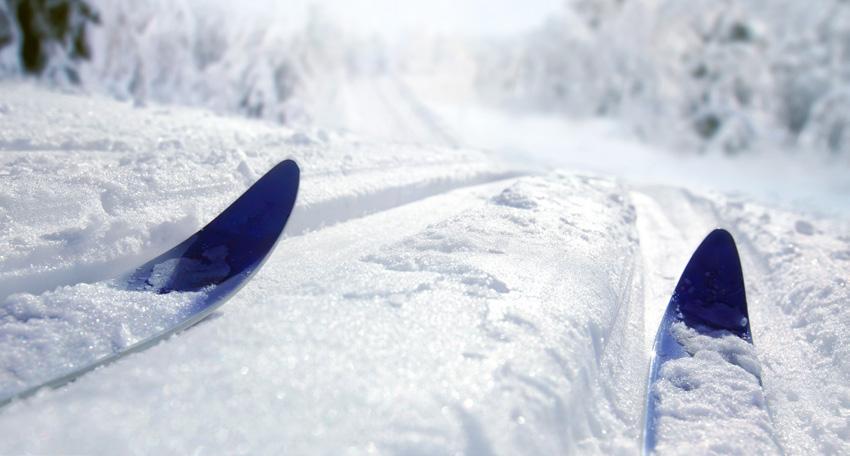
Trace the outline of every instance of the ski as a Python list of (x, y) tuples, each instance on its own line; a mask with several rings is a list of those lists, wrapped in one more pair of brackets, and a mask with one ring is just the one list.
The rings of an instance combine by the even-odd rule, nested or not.
[[(701, 336), (707, 336), (715, 340), (725, 337), (735, 337), (745, 342), (743, 350), (752, 346), (752, 342), (743, 275), (737, 248), (731, 235), (726, 230), (718, 229), (713, 231), (703, 240), (690, 259), (676, 286), (662, 319), (652, 348), (647, 387), (643, 435), (643, 454), (654, 453), (658, 441), (660, 396), (657, 383), (661, 380), (663, 367), (673, 361), (692, 356), (693, 347), (686, 347), (683, 338), (693, 340)], [(691, 385), (684, 384), (676, 391), (686, 395)], [(755, 374), (760, 374), (756, 369), (750, 368)], [(756, 379), (760, 383), (760, 377), (756, 375)]]
[(294, 161), (286, 160), (273, 167), (234, 202), (203, 228), (173, 248), (137, 268), (127, 276), (107, 282), (107, 287), (141, 293), (153, 299), (158, 296), (185, 293), (192, 296), (190, 309), (170, 326), (124, 348), (102, 356), (82, 366), (65, 371), (53, 369), (50, 373), (52, 377), (33, 386), (20, 389), (0, 398), (0, 407), (14, 400), (27, 397), (44, 388), (57, 388), (96, 368), (113, 362), (129, 354), (141, 351), (154, 345), (166, 338), (203, 320), (235, 293), (259, 270), (279, 239), (294, 207), (299, 187), (300, 169)]

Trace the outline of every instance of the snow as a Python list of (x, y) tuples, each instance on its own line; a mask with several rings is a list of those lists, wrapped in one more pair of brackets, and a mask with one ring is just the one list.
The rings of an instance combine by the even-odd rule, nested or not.
[(520, 167), (535, 166), (542, 170), (563, 167), (619, 176), (635, 183), (652, 185), (661, 183), (702, 192), (718, 192), (745, 195), (778, 207), (846, 218), (850, 215), (850, 186), (846, 177), (846, 165), (813, 160), (800, 154), (792, 155), (755, 150), (731, 160), (727, 157), (710, 154), (693, 154), (682, 148), (665, 150), (652, 146), (618, 122), (610, 118), (574, 119), (552, 114), (498, 109), (469, 88), (468, 75), (436, 75), (429, 72), (417, 72), (403, 76), (399, 83), (408, 87), (408, 92), (417, 94), (419, 103), (442, 125), (442, 136), (451, 138), (451, 143), (487, 150)]
[[(715, 226), (730, 230), (739, 246), (747, 289), (754, 346), (724, 335), (710, 338), (677, 327), (677, 335), (691, 356), (667, 364), (652, 391), (661, 396), (660, 454), (850, 454), (850, 227), (845, 158), (821, 159), (824, 138), (841, 123), (840, 94), (823, 94), (792, 154), (757, 148), (735, 158), (712, 152), (736, 137), (733, 126), (752, 123), (762, 135), (775, 120), (763, 117), (778, 105), (745, 106), (710, 142), (695, 144), (675, 129), (693, 118), (674, 118), (675, 151), (660, 150), (645, 121), (664, 122), (647, 100), (685, 102), (699, 90), (684, 84), (678, 94), (648, 92), (623, 100), (620, 113), (601, 119), (547, 112), (540, 105), (506, 111), (502, 92), (488, 93), (480, 77), (512, 73), (487, 70), (476, 40), (410, 36), (391, 44), (351, 36), (320, 13), (294, 8), (291, 16), (255, 4), (216, 23), (228, 10), (222, 2), (102, 3), (105, 26), (92, 32), (97, 58), (79, 69), (83, 87), (0, 80), (0, 395), (24, 388), (161, 330), (192, 306), (193, 294), (153, 296), (116, 288), (111, 280), (167, 250), (208, 222), (276, 162), (293, 157), (303, 170), (299, 199), (283, 238), (257, 275), (210, 318), (154, 346), (96, 370), (67, 385), (0, 407), (0, 453), (495, 454), (634, 454), (639, 451), (649, 347), (681, 270), (702, 238)], [(609, 21), (594, 36), (584, 24), (567, 37), (589, 59), (624, 17), (613, 2), (571, 2)], [(582, 110), (617, 79), (586, 85), (594, 74), (578, 73), (575, 110)], [(616, 62), (634, 36), (626, 34), (596, 62), (652, 71), (646, 62)], [(648, 1), (626, 7), (640, 17), (633, 33), (643, 38), (655, 3)], [(675, 18), (700, 14), (667, 7), (664, 25), (689, 28)], [(667, 43), (669, 55), (687, 54), (691, 39)], [(727, 103), (725, 74), (708, 108)], [(6, 47), (0, 57), (1, 72), (15, 65)], [(564, 54), (553, 42), (526, 50)], [(494, 42), (510, 58), (518, 41)], [(537, 44), (552, 28), (519, 37)], [(556, 80), (580, 67), (567, 66), (551, 74)], [(255, 28), (240, 26), (266, 12)], [(338, 37), (334, 46), (319, 38)]]
[(121, 288), (121, 283), (102, 282), (93, 284), (82, 283), (58, 288), (40, 295), (21, 293), (10, 296), (0, 303), (0, 367), (0, 397), (6, 398), (43, 383), (65, 375), (172, 327), (190, 315), (194, 304), (203, 298), (204, 292), (157, 294)]
[(0, 124), (0, 150), (4, 185), (0, 189), (3, 262), (0, 272), (0, 297), (19, 291), (41, 292), (62, 285), (106, 279), (123, 270), (129, 270), (178, 243), (216, 215), (272, 165), (288, 157), (303, 162), (303, 176), (316, 184), (300, 189), (299, 204), (286, 232), (295, 234), (416, 200), (440, 191), (509, 176), (507, 167), (473, 150), (461, 151), (394, 144), (388, 146), (321, 130), (295, 131), (282, 127), (234, 118), (218, 117), (207, 112), (166, 108), (139, 109), (101, 97), (85, 97), (52, 93), (49, 97), (28, 84), (6, 83), (3, 101), (16, 113), (15, 121)]
[[(820, 217), (763, 206), (746, 198), (717, 195), (697, 195), (681, 189), (649, 187), (642, 189), (637, 218), (648, 216), (640, 232), (642, 247), (652, 241), (646, 250), (656, 262), (683, 266), (691, 252), (674, 250), (658, 251), (661, 245), (678, 246), (682, 241), (694, 247), (705, 232), (702, 227), (709, 225), (726, 227), (734, 236), (740, 250), (746, 285), (754, 343), (761, 366), (767, 406), (776, 434), (784, 451), (793, 454), (846, 452), (849, 443), (844, 427), (848, 410), (845, 404), (847, 371), (839, 363), (847, 347), (847, 339), (840, 337), (847, 332), (847, 295), (846, 280), (850, 267), (847, 261), (838, 259), (846, 248), (847, 221)], [(647, 273), (647, 290), (672, 290), (680, 272), (670, 275), (675, 266), (668, 270), (664, 266)], [(647, 302), (647, 321), (659, 320), (669, 298), (658, 291), (647, 295), (655, 297)], [(799, 220), (819, 229), (818, 239), (797, 230)], [(647, 338), (656, 330), (648, 322)]]
[[(850, 390), (847, 385), (848, 368), (850, 309), (847, 305), (850, 295), (847, 283), (850, 264), (845, 254), (850, 244), (847, 223), (828, 219), (808, 218), (793, 212), (771, 210), (752, 202), (733, 200), (725, 202), (727, 222), (739, 232), (749, 233), (745, 240), (747, 257), (745, 273), (750, 272), (761, 280), (748, 282), (749, 295), (753, 297), (751, 320), (764, 322), (753, 329), (757, 344), (777, 349), (763, 351), (760, 356), (768, 373), (764, 376), (769, 403), (778, 430), (785, 439), (786, 451), (796, 453), (816, 452), (841, 453), (848, 450), (848, 417)], [(800, 230), (801, 222), (812, 225), (816, 233), (809, 235), (806, 229)]]
[[(651, 387), (659, 402), (657, 423), (659, 439), (656, 449), (661, 454), (683, 454), (696, 452), (703, 454), (729, 454), (744, 448), (759, 454), (780, 454), (780, 448), (774, 433), (761, 384), (761, 370), (754, 346), (732, 334), (701, 335), (679, 322), (673, 324), (671, 331), (676, 339), (691, 356), (673, 360), (663, 365), (659, 380)], [(685, 449), (680, 443), (685, 441), (694, 442)]]
[[(678, 382), (714, 382), (711, 388), (671, 391), (663, 413), (703, 423), (703, 440), (684, 448), (682, 431), (662, 420), (661, 448), (701, 451), (782, 450), (792, 453), (843, 451), (848, 447), (846, 373), (848, 240), (845, 222), (763, 206), (740, 197), (622, 181), (591, 173), (560, 171), (522, 178), (494, 156), (463, 149), (374, 141), (324, 130), (296, 130), (178, 107), (138, 107), (92, 95), (55, 93), (28, 84), (6, 83), (2, 103), (20, 116), (2, 127), (3, 227), (4, 327), (23, 326), (30, 350), (3, 352), (3, 375), (47, 375), (34, 360), (80, 362), (97, 353), (86, 347), (125, 345), (179, 314), (184, 304), (140, 301), (130, 292), (108, 289), (103, 282), (161, 252), (204, 224), (276, 160), (295, 156), (305, 169), (298, 206), (284, 238), (259, 274), (213, 318), (161, 344), (89, 374), (66, 387), (11, 404), (0, 413), (3, 452), (188, 452), (227, 447), (250, 453), (303, 452), (634, 453), (639, 444), (648, 345), (679, 272), (702, 236), (715, 225), (730, 228), (741, 246), (750, 300), (756, 354), (744, 353), (760, 361), (764, 393), (758, 386), (759, 362), (721, 356), (743, 347), (704, 347), (664, 372)], [(711, 425), (724, 413), (736, 416), (735, 440)], [(65, 334), (76, 342), (42, 345), (40, 341)], [(716, 408), (718, 398), (741, 407)], [(155, 318), (133, 320), (146, 309)]]
[[(61, 444), (64, 451), (84, 452), (119, 447), (130, 437), (137, 452), (179, 452), (224, 445), (250, 452), (363, 452), (374, 446), (381, 451), (482, 452), (489, 448), (522, 451), (612, 451), (633, 446), (640, 407), (642, 359), (638, 351), (625, 345), (625, 338), (640, 332), (640, 302), (635, 296), (634, 265), (626, 258), (635, 245), (634, 229), (616, 222), (634, 217), (633, 209), (615, 196), (624, 190), (610, 180), (560, 174), (461, 190), (283, 241), (259, 274), (228, 304), (238, 318), (217, 318), (162, 345), (127, 359), (141, 362), (139, 369), (105, 367), (92, 375), (107, 376), (92, 385), (88, 375), (67, 389), (32, 399), (42, 405), (26, 410), (14, 403), (0, 419), (0, 426), (21, 437), (3, 441), (3, 451), (49, 451)], [(45, 428), (68, 429), (72, 434), (36, 439), (31, 433)], [(558, 264), (546, 280), (534, 280), (543, 264)], [(117, 393), (106, 398), (81, 391), (105, 387)], [(588, 223), (589, 210), (609, 223)], [(179, 357), (161, 352), (175, 342)], [(526, 204), (506, 204), (505, 193)], [(139, 416), (139, 402), (154, 405)], [(564, 198), (579, 191), (585, 194), (583, 199)], [(566, 414), (588, 418), (565, 422)], [(90, 410), (83, 418), (73, 410)]]

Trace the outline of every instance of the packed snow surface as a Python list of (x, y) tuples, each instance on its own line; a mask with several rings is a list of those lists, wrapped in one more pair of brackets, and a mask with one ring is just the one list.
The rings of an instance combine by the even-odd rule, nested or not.
[[(18, 380), (15, 371), (41, 376), (39, 367), (22, 361), (41, 351), (73, 361), (92, 355), (86, 344), (119, 345), (178, 316), (187, 302), (140, 302), (128, 291), (105, 288), (109, 280), (170, 248), (205, 224), (269, 168), (284, 158), (296, 158), (303, 171), (299, 199), (284, 238), (256, 276), (210, 319), (150, 349), (94, 371), (61, 389), (48, 390), (0, 409), (0, 453), (248, 453), (519, 454), (634, 454), (639, 448), (648, 347), (676, 281), (693, 249), (713, 227), (727, 228), (739, 244), (750, 305), (754, 347), (680, 334), (694, 356), (668, 366), (659, 449), (685, 453), (850, 453), (850, 287), (850, 226), (846, 221), (773, 206), (745, 196), (678, 188), (566, 169), (531, 174), (490, 154), (462, 148), (464, 134), (452, 135), (426, 105), (383, 117), (446, 146), (417, 145), (316, 128), (295, 129), (180, 107), (140, 106), (91, 95), (53, 92), (27, 84), (4, 82), (0, 87), (0, 295), (3, 344), (20, 335), (28, 343), (2, 355), (1, 378)], [(374, 103), (363, 108), (378, 113), (389, 104), (348, 85), (352, 98)], [(42, 343), (73, 328), (84, 331), (73, 343), (57, 347)], [(688, 418), (702, 425), (699, 440), (676, 426)], [(728, 434), (710, 426), (724, 414), (735, 417)], [(157, 316), (149, 320), (134, 320), (145, 308)], [(26, 328), (17, 334), (5, 331), (7, 324)], [(534, 161), (534, 150), (513, 150)], [(718, 397), (733, 405), (718, 409)], [(368, 89), (399, 90), (391, 84)]]
[(147, 338), (167, 330), (191, 315), (195, 303), (203, 298), (204, 292), (178, 292), (161, 294), (125, 289), (122, 283), (110, 281), (92, 284), (82, 283), (37, 295), (19, 293), (6, 298), (0, 305), (0, 398), (4, 399), (25, 390), (89, 365), (101, 358), (111, 355)]

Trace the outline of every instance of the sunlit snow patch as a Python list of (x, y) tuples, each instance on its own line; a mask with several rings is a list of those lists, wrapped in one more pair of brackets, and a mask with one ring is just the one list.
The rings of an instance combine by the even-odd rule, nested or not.
[(99, 359), (118, 353), (151, 336), (165, 331), (191, 316), (196, 304), (201, 303), (208, 294), (204, 291), (161, 294), (124, 289), (122, 282), (112, 281), (93, 284), (80, 284), (37, 295), (23, 293), (10, 296), (0, 306), (0, 398), (8, 398), (28, 388), (68, 374), (93, 363)]

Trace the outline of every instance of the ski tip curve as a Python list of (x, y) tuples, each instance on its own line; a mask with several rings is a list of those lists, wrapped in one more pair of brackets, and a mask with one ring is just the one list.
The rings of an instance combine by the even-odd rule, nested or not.
[[(235, 201), (201, 230), (226, 230), (234, 234), (249, 235), (255, 237), (281, 231), (287, 220), (295, 203), (300, 182), (300, 169), (294, 160), (284, 160), (269, 170)], [(269, 218), (257, 219), (261, 216), (269, 216)]]
[(281, 235), (294, 207), (300, 183), (300, 169), (294, 160), (285, 160), (274, 166), (217, 217), (197, 233), (198, 237), (191, 247), (182, 253), (182, 257), (202, 260), (206, 263), (216, 263), (220, 254), (227, 271), (225, 277), (211, 281), (209, 275), (205, 273), (202, 281), (207, 283), (196, 283), (190, 275), (172, 278), (172, 289), (183, 290), (197, 289), (199, 284), (205, 286), (213, 282), (221, 283), (239, 275), (253, 273), (271, 251)]
[(748, 341), (752, 342), (743, 274), (739, 256), (735, 242), (731, 234), (723, 229), (716, 229), (709, 233), (692, 255), (675, 289), (671, 303), (676, 305), (681, 319), (690, 327), (704, 327), (711, 330), (726, 330)]
[(241, 283), (256, 271), (273, 248), (287, 223), (295, 204), (300, 183), (300, 169), (294, 160), (284, 160), (273, 167), (215, 218), (187, 240), (137, 269), (128, 279), (129, 285), (162, 293), (174, 291), (196, 291), (212, 285), (220, 285), (235, 280)]

